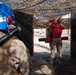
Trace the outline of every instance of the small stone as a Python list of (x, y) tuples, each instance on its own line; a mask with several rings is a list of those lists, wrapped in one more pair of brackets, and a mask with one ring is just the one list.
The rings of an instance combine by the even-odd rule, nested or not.
[(43, 65), (41, 69), (41, 71), (45, 74), (52, 74), (52, 70), (50, 69), (49, 68), (47, 65)]
[(41, 74), (43, 73), (39, 70), (36, 70), (35, 73)]

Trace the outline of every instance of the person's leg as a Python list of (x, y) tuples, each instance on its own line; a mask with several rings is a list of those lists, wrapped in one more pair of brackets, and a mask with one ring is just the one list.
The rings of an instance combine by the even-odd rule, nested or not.
[(55, 57), (55, 55), (56, 45), (52, 45), (51, 48), (51, 59), (54, 59)]
[(53, 64), (54, 57), (55, 59), (55, 55), (56, 45), (56, 39), (54, 37), (52, 42), (51, 49), (51, 61)]
[(62, 58), (62, 46), (60, 45), (58, 45), (58, 54), (59, 58)]
[(57, 46), (57, 50), (59, 59), (60, 62), (62, 59), (62, 42), (61, 38), (58, 42)]

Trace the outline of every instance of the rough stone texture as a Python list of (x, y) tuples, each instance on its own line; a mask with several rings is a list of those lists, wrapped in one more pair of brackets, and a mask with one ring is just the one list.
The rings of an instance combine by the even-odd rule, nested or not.
[(11, 40), (9, 40), (9, 41), (4, 44), (4, 45), (0, 47), (0, 75), (18, 75), (18, 73), (14, 70), (13, 69), (12, 64), (11, 66), (11, 61), (10, 56), (9, 47)]
[[(12, 37), (4, 42), (1, 42), (0, 45), (0, 75), (20, 75), (19, 73), (21, 73), (21, 75), (26, 75), (30, 74), (29, 73), (29, 64), (28, 53), (27, 48), (23, 42), (16, 37), (18, 36), (12, 36)], [(5, 35), (5, 33), (1, 32), (0, 33), (0, 37)], [(4, 44), (1, 44), (2, 43)]]
[(42, 65), (41, 67), (41, 71), (45, 74), (52, 74), (52, 70), (50, 69), (49, 68), (47, 65)]

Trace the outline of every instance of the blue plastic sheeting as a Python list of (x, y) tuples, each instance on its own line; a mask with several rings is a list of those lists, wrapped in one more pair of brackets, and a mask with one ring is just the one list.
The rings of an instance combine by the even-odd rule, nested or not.
[(8, 21), (7, 20), (8, 16), (11, 16), (12, 20), (16, 19), (15, 18), (13, 14), (13, 12), (11, 8), (8, 4), (4, 2), (0, 2), (0, 30), (3, 30), (7, 32), (8, 31), (7, 24), (8, 26)]
[(0, 12), (0, 30), (3, 30), (8, 31), (7, 24), (8, 26), (8, 22), (7, 19), (9, 15), (5, 12)]
[(11, 8), (8, 4), (4, 2), (0, 2), (0, 12), (3, 12), (1, 11), (8, 13), (6, 14), (10, 15), (13, 20), (15, 19), (13, 12)]

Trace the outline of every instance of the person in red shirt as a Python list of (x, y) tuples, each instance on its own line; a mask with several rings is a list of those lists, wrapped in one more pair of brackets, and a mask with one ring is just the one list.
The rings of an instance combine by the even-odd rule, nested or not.
[(59, 61), (62, 57), (62, 40), (61, 39), (62, 31), (64, 28), (64, 27), (61, 23), (62, 20), (61, 19), (60, 17), (57, 21), (57, 23), (54, 23), (50, 24), (50, 28), (52, 29), (53, 34), (51, 48), (51, 58), (52, 64), (55, 57), (55, 50), (57, 50), (59, 58)]
[(49, 20), (49, 23), (46, 29), (46, 38), (51, 37), (52, 39), (52, 31), (50, 27), (51, 24), (55, 24), (55, 18), (51, 17)]
[[(52, 17), (49, 19), (49, 23), (46, 29), (46, 38), (52, 38), (53, 37), (53, 33), (51, 28), (50, 25), (52, 24), (56, 24), (56, 21), (54, 17)], [(49, 44), (49, 45), (51, 49), (51, 41)]]

